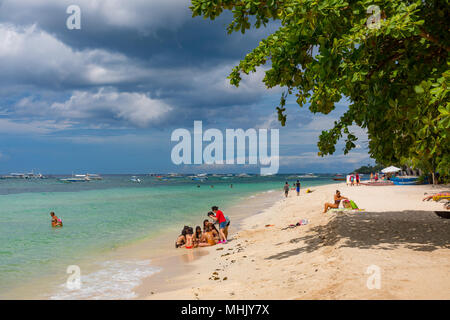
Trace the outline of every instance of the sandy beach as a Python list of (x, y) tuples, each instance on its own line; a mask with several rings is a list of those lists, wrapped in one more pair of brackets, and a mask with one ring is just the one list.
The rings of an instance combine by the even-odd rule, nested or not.
[[(195, 254), (184, 250), (170, 262), (181, 267), (177, 271), (149, 278), (138, 290), (140, 298), (151, 299), (355, 299), (448, 299), (450, 295), (450, 220), (439, 218), (433, 211), (442, 209), (442, 204), (422, 201), (424, 194), (444, 190), (429, 185), (417, 186), (369, 186), (349, 187), (344, 184), (333, 184), (311, 188), (314, 192), (307, 194), (302, 190), (299, 197), (291, 191), (288, 198), (280, 197), (260, 213), (243, 219), (238, 230), (232, 229), (229, 244), (194, 250)], [(336, 189), (356, 203), (363, 211), (322, 213), (324, 203), (332, 201)], [(283, 230), (287, 225), (296, 223), (302, 219), (308, 219), (308, 224)]]

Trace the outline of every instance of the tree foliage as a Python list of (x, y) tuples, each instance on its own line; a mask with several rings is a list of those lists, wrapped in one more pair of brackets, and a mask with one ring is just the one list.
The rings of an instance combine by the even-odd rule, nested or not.
[[(280, 86), (286, 89), (277, 108), (280, 122), (284, 125), (286, 121), (285, 104), (288, 95), (295, 95), (297, 104), (301, 107), (308, 103), (311, 112), (327, 114), (335, 108), (335, 104), (345, 96), (350, 102), (348, 109), (330, 129), (321, 133), (318, 143), (319, 155), (333, 154), (339, 139), (345, 139), (345, 154), (355, 147), (356, 136), (348, 128), (355, 124), (368, 132), (370, 154), (376, 161), (383, 163), (402, 164), (408, 161), (430, 171), (439, 170), (448, 174), (450, 140), (450, 109), (448, 83), (450, 74), (448, 53), (450, 47), (447, 20), (449, 16), (449, 0), (423, 0), (409, 1), (387, 0), (239, 0), (192, 0), (191, 8), (193, 15), (213, 19), (226, 10), (232, 11), (233, 18), (227, 29), (229, 33), (266, 26), (272, 20), (282, 23), (278, 30), (266, 38), (233, 69), (229, 77), (232, 85), (239, 86), (241, 75), (255, 72), (258, 66), (269, 65), (263, 81), (268, 88)], [(380, 21), (378, 27), (369, 29), (367, 22), (371, 15), (368, 10), (371, 5), (377, 5), (380, 9)]]
[(369, 165), (365, 166), (361, 166), (360, 168), (354, 170), (355, 173), (366, 174), (374, 173), (379, 172), (384, 168), (384, 166), (380, 164), (377, 164), (373, 166)]

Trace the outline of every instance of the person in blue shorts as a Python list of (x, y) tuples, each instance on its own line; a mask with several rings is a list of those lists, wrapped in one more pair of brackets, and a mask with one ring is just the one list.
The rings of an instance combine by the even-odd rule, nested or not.
[(297, 180), (295, 184), (297, 195), (298, 197), (300, 194), (300, 190), (301, 184), (299, 180)]

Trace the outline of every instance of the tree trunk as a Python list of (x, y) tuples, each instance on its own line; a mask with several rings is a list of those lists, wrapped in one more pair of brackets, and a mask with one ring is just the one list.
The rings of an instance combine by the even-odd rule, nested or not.
[(433, 185), (436, 185), (435, 173), (433, 171), (432, 173), (432, 177)]

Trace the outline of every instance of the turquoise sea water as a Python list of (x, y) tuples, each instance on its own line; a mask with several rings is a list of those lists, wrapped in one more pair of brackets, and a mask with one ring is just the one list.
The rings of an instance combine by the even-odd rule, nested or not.
[[(281, 175), (266, 177), (255, 176), (246, 178), (230, 177), (211, 177), (205, 182), (192, 181), (186, 177), (172, 178), (166, 182), (153, 177), (141, 176), (142, 184), (131, 183), (129, 175), (104, 176), (104, 180), (75, 183), (61, 183), (55, 177), (43, 180), (0, 180), (0, 297), (8, 297), (8, 292), (13, 288), (57, 271), (77, 260), (105, 253), (138, 240), (155, 236), (161, 232), (179, 230), (186, 224), (195, 226), (201, 223), (212, 204), (225, 207), (258, 192), (270, 190), (280, 190), (287, 179), (291, 183), (296, 179)], [(324, 184), (333, 182), (328, 175), (315, 178), (300, 179), (304, 187)], [(64, 224), (62, 229), (51, 228), (49, 211), (54, 211)], [(134, 267), (141, 276), (149, 276), (145, 266), (128, 261), (126, 267)], [(109, 261), (105, 268), (117, 273), (121, 266)], [(101, 282), (101, 276), (109, 276), (101, 274), (97, 280)]]

